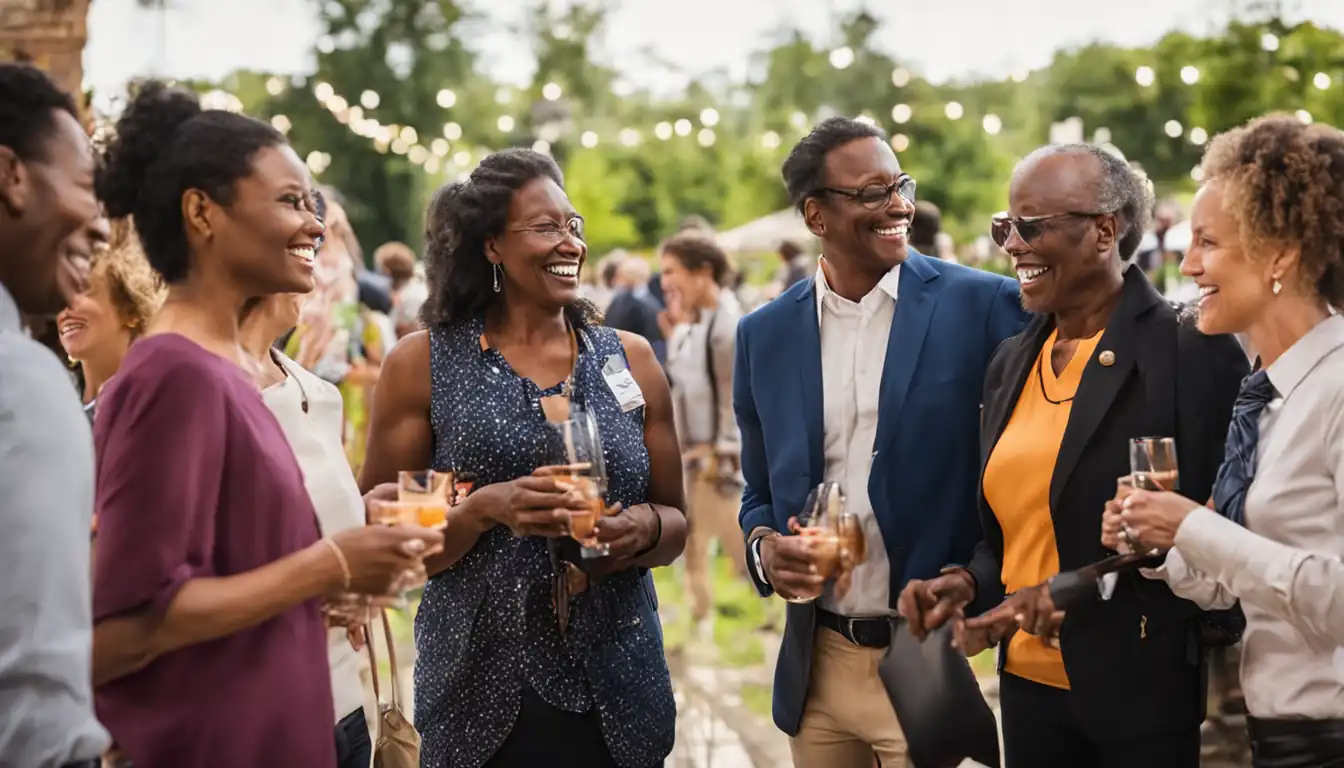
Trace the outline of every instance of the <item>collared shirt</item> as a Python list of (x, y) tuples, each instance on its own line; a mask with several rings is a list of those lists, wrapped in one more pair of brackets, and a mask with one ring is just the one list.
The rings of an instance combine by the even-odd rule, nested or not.
[(1245, 529), (1202, 506), (1189, 514), (1181, 525), (1161, 574), (1178, 594), (1208, 607), (1228, 607), (1239, 597), (1248, 622), (1243, 639), (1241, 683), (1250, 715), (1261, 718), (1344, 718), (1344, 386), (1344, 317), (1334, 316), (1319, 323), (1266, 370), (1279, 396), (1261, 413), (1255, 477), (1247, 493)]
[(23, 332), (18, 308), (7, 290), (0, 284), (0, 560), (7, 574), (0, 586), (0, 765), (44, 768), (98, 757), (109, 742), (107, 734), (94, 718), (91, 679), (90, 529), (92, 520), (94, 463), (90, 429), (77, 395), (57, 357)]
[(817, 270), (815, 287), (820, 338), (823, 385), (823, 434), (824, 480), (839, 483), (846, 497), (847, 510), (860, 518), (866, 540), (867, 560), (854, 569), (850, 588), (844, 596), (838, 596), (830, 585), (818, 602), (822, 608), (844, 616), (891, 615), (889, 572), (891, 566), (867, 490), (878, 423), (880, 386), (897, 296), (900, 264), (883, 276), (876, 286), (856, 304), (830, 290), (822, 267)]

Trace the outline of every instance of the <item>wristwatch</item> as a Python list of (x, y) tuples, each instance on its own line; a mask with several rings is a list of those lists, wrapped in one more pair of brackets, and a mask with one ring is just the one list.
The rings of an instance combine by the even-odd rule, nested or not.
[(749, 569), (756, 583), (757, 590), (762, 596), (767, 597), (773, 593), (774, 589), (764, 568), (761, 553), (762, 543), (765, 538), (772, 535), (780, 535), (775, 531), (767, 527), (761, 527), (752, 531), (748, 543), (748, 549), (751, 555), (753, 568)]

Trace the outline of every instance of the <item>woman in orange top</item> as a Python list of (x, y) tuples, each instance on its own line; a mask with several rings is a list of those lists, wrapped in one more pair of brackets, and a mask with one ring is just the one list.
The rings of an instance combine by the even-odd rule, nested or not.
[[(1117, 478), (1129, 473), (1128, 440), (1145, 435), (1173, 436), (1180, 452), (1182, 491), (1206, 498), (1219, 464), (1233, 401), (1249, 363), (1232, 337), (1203, 337), (1157, 294), (1139, 269), (1126, 269), (1153, 207), (1147, 184), (1121, 159), (1089, 145), (1043, 147), (1018, 165), (1010, 191), (1010, 213), (994, 217), (993, 238), (1013, 257), (1026, 307), (1039, 315), (1022, 333), (999, 346), (987, 370), (982, 425), (983, 468), (981, 516), (986, 535), (972, 563), (928, 582), (912, 582), (901, 596), (902, 611), (918, 634), (953, 619), (964, 649), (971, 654), (1000, 641), (1001, 705), (1006, 768), (1116, 768), (1142, 762), (1146, 768), (1195, 768), (1199, 763), (1199, 727), (1204, 711), (1198, 608), (1157, 584), (1126, 575), (1111, 593), (1063, 614), (1052, 605), (1046, 583), (1051, 577), (1106, 557), (1098, 539), (1104, 505), (1114, 494)], [(983, 617), (962, 623), (961, 615), (985, 613)]]

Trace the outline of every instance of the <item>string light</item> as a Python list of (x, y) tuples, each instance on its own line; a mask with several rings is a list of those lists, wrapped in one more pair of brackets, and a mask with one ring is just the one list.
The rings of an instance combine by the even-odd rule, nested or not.
[(380, 103), (380, 97), (377, 92), (370, 90), (366, 90), (361, 93), (360, 100), (361, 105), (366, 109), (376, 109)]
[(719, 123), (720, 117), (718, 111), (712, 108), (706, 108), (701, 111), (699, 116), (701, 124), (708, 128), (712, 128)]
[(1198, 68), (1188, 65), (1181, 68), (1180, 73), (1180, 77), (1183, 82), (1188, 85), (1193, 85), (1199, 81), (1200, 75)]
[(1164, 130), (1167, 135), (1172, 138), (1176, 138), (1181, 136), (1184, 131), (1180, 122), (1176, 120), (1170, 120), (1165, 123)]
[(1313, 78), (1313, 84), (1317, 89), (1324, 90), (1328, 89), (1331, 84), (1331, 78), (1326, 72), (1317, 72)]
[(892, 84), (898, 88), (903, 88), (908, 84), (911, 78), (910, 72), (906, 69), (902, 67), (898, 67), (893, 70), (891, 78)]
[(766, 131), (762, 136), (762, 146), (769, 150), (777, 149), (781, 144), (781, 138), (779, 134), (773, 131)]
[(1298, 119), (1304, 124), (1310, 125), (1313, 121), (1313, 117), (1308, 111), (1303, 109), (1304, 110), (1297, 110), (1295, 114)]
[(1278, 37), (1274, 33), (1266, 32), (1261, 36), (1260, 43), (1262, 49), (1269, 52), (1278, 51), (1280, 42)]
[(272, 96), (277, 96), (284, 92), (285, 88), (285, 83), (280, 77), (269, 77), (266, 83), (266, 89), (268, 94)]
[(898, 133), (891, 136), (890, 143), (894, 151), (898, 152), (904, 152), (908, 147), (910, 142), (909, 137), (902, 133)]
[(543, 98), (549, 101), (555, 101), (561, 98), (562, 94), (562, 90), (560, 85), (554, 82), (548, 82), (543, 86), (542, 91)]
[(641, 137), (640, 132), (632, 128), (625, 128), (620, 131), (619, 140), (622, 145), (628, 147), (633, 147), (639, 145), (641, 141)]
[(1150, 87), (1155, 81), (1155, 72), (1150, 66), (1139, 66), (1135, 72), (1135, 80), (1138, 85), (1142, 87)]
[(515, 126), (514, 118), (508, 115), (502, 115), (497, 120), (497, 127), (500, 132), (505, 133), (509, 133), (513, 131)]
[(993, 114), (986, 114), (982, 120), (982, 128), (987, 134), (994, 135), (999, 134), (1002, 128), (1002, 120), (997, 116)]
[(583, 146), (590, 149), (595, 148), (599, 142), (598, 134), (592, 131), (585, 131), (581, 136), (580, 141)]
[(902, 103), (894, 106), (891, 113), (893, 121), (899, 124), (903, 124), (910, 120), (912, 116), (912, 108), (907, 104)]
[(664, 121), (657, 124), (654, 129), (654, 133), (657, 138), (664, 141), (670, 140), (673, 135), (673, 127), (671, 123)]
[(447, 89), (441, 89), (436, 96), (436, 102), (440, 108), (451, 109), (457, 103), (457, 96), (454, 91)]
[(683, 118), (675, 121), (674, 126), (674, 131), (676, 135), (684, 137), (689, 136), (693, 128), (692, 123), (687, 119)]
[(946, 117), (950, 120), (958, 120), (963, 116), (964, 112), (962, 105), (959, 102), (953, 101), (947, 104), (944, 111)]
[(716, 138), (714, 131), (708, 128), (703, 128), (697, 135), (697, 140), (700, 145), (707, 148), (715, 144)]
[(832, 51), (829, 55), (829, 59), (830, 63), (835, 69), (842, 70), (853, 64), (855, 57), (854, 51), (848, 46), (843, 46)]
[(1201, 127), (1193, 127), (1189, 133), (1189, 140), (1194, 144), (1198, 146), (1203, 146), (1208, 140), (1208, 135), (1206, 130)]
[(271, 118), (270, 122), (272, 126), (283, 135), (287, 135), (292, 127), (290, 119), (286, 115), (278, 114)]

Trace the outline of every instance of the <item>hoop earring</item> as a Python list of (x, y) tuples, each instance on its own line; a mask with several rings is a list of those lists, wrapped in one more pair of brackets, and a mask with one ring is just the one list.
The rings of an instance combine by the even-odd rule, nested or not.
[(502, 288), (502, 268), (498, 263), (492, 264), (493, 282), (493, 291), (498, 294)]
[(1282, 289), (1282, 285), (1279, 279), (1276, 278), (1273, 282), (1272, 287), (1272, 293), (1275, 295), (1279, 295)]

